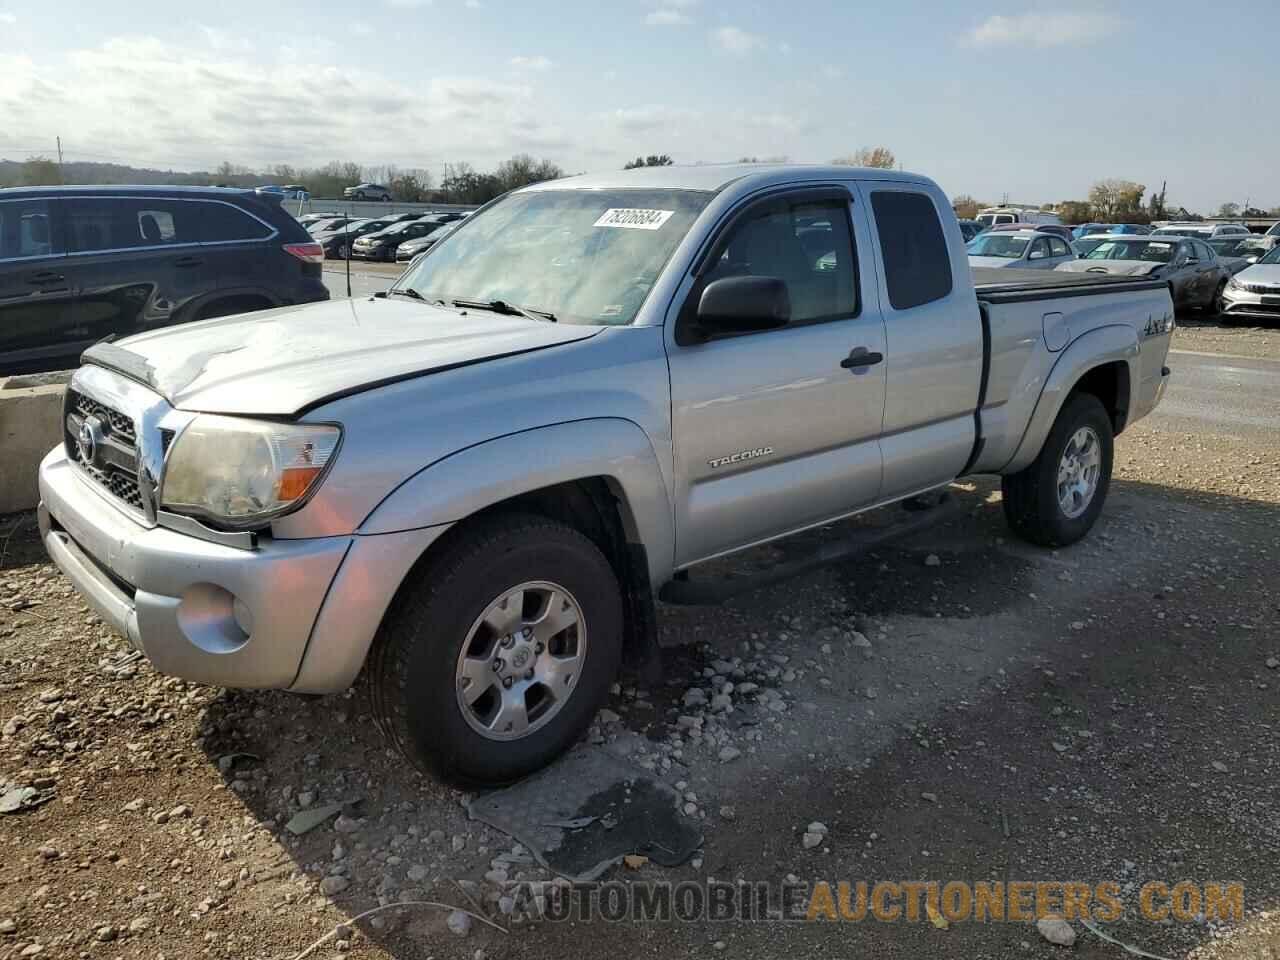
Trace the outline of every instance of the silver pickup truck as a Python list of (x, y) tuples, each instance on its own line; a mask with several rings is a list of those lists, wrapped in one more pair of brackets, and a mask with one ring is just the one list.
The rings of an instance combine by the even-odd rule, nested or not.
[(340, 692), (362, 675), (378, 725), (409, 759), (459, 783), (507, 782), (546, 764), (584, 732), (626, 656), (652, 652), (657, 591), (702, 562), (980, 474), (1001, 474), (1007, 519), (1017, 533), (1040, 545), (1067, 545), (1086, 534), (1102, 509), (1112, 469), (1112, 438), (1159, 403), (1174, 314), (1167, 285), (1149, 280), (1001, 270), (974, 279), (947, 196), (928, 178), (880, 170), (755, 165), (649, 169), (561, 180), (516, 191), (487, 206), (409, 267), (387, 294), (194, 323), (88, 349), (66, 393), (65, 439), (40, 465), (41, 527), (48, 552), (96, 611), (165, 673), (220, 686)]

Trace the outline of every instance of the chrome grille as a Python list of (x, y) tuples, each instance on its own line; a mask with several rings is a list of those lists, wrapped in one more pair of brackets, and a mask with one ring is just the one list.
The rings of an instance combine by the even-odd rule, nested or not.
[(1280, 295), (1280, 285), (1272, 284), (1247, 283), (1243, 285), (1248, 292), (1267, 295)]
[[(127, 506), (141, 513), (145, 513), (144, 503), (138, 481), (138, 457), (135, 422), (129, 416), (82, 393), (69, 388), (66, 406), (67, 413), (64, 419), (65, 448), (69, 457), (81, 467), (86, 475)], [(81, 424), (90, 417), (96, 418), (102, 428), (104, 441), (94, 463), (84, 461), (78, 441), (78, 435)]]
[(128, 416), (105, 405), (81, 393), (70, 391), (74, 398), (74, 409), (84, 417), (94, 415), (109, 426), (112, 433), (131, 446), (136, 446), (136, 432), (134, 422)]

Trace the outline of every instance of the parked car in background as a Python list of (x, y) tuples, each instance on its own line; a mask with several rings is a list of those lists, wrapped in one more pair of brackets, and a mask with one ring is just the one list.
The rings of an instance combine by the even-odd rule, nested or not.
[(249, 190), (178, 187), (87, 186), (6, 189), (0, 193), (0, 374), (59, 369), (73, 364), (86, 347), (107, 337), (120, 337), (188, 321), (329, 299), (321, 277), (323, 249), (276, 200)]
[(346, 259), (354, 241), (364, 235), (382, 230), (392, 225), (391, 221), (383, 219), (356, 220), (334, 229), (314, 234), (315, 240), (320, 243), (327, 259)]
[(354, 186), (345, 188), (342, 196), (347, 199), (366, 201), (384, 201), (389, 202), (393, 199), (391, 192), (387, 187), (371, 183), (361, 183)]
[(968, 256), (971, 267), (1034, 269), (1052, 269), (1060, 264), (1075, 260), (1077, 255), (1068, 242), (1059, 236), (1042, 233), (1034, 230), (1024, 230), (1015, 232), (997, 231), (993, 228), (967, 244)]
[(337, 215), (326, 213), (311, 213), (297, 217), (298, 222), (309, 229), (312, 224), (322, 221), (335, 219)]
[(1176, 236), (1195, 237), (1206, 240), (1212, 238), (1231, 236), (1243, 237), (1251, 235), (1249, 230), (1242, 225), (1226, 224), (1208, 224), (1201, 222), (1169, 223), (1152, 231), (1151, 236)]
[(979, 234), (986, 230), (987, 226), (977, 220), (961, 219), (958, 221), (963, 238), (966, 243), (973, 239)]
[(1145, 224), (1122, 224), (1111, 224), (1107, 232), (1118, 234), (1135, 235), (1146, 235), (1152, 233), (1152, 226)]
[(1074, 239), (1071, 229), (1063, 225), (1057, 224), (1040, 224), (1036, 225), (1016, 224), (999, 224), (989, 229), (994, 232), (1024, 231), (1029, 229), (1039, 232), (1058, 236), (1069, 243)]
[(1280, 320), (1280, 246), (1275, 246), (1258, 261), (1230, 279), (1224, 288), (1218, 303), (1218, 309), (1222, 318), (1229, 322), (1236, 319), (1252, 318), (1275, 322)]
[(305, 187), (298, 185), (281, 186), (275, 185), (263, 185), (254, 189), (261, 195), (274, 197), (280, 200), (293, 200), (310, 201), (310, 194)]
[(1255, 263), (1269, 252), (1275, 244), (1271, 241), (1280, 240), (1280, 237), (1274, 238), (1251, 235), (1247, 237), (1220, 237), (1205, 241), (1214, 251), (1220, 261), (1227, 265), (1231, 273), (1235, 274)]
[(1280, 237), (1280, 220), (1269, 228), (1264, 235), (1270, 237)]
[(1110, 239), (1116, 235), (1108, 233), (1100, 233), (1086, 236), (1072, 241), (1072, 245), (1078, 257), (1083, 257), (1093, 250), (1104, 241)]
[(315, 234), (339, 229), (346, 225), (353, 223), (362, 218), (327, 216), (307, 224), (306, 227), (310, 233)]
[(1110, 236), (1081, 259), (1056, 267), (1060, 271), (1093, 273), (1158, 279), (1167, 283), (1176, 306), (1206, 309), (1214, 306), (1230, 278), (1229, 269), (1218, 260), (1213, 250), (1202, 240), (1171, 235), (1160, 236), (1154, 235), (1138, 237)]
[(294, 184), (292, 185), (286, 185), (282, 188), (286, 199), (309, 201), (311, 197), (310, 191), (303, 185)]
[(432, 220), (419, 219), (393, 223), (380, 231), (367, 233), (354, 241), (352, 245), (352, 258), (380, 261), (395, 261), (398, 246), (406, 240), (424, 237), (438, 229), (443, 225)]
[(395, 258), (396, 262), (406, 262), (429, 249), (456, 229), (461, 221), (438, 225), (428, 233), (422, 236), (402, 242), (396, 249)]
[(980, 222), (989, 228), (1000, 224), (1018, 223), (1031, 225), (1046, 224), (1061, 224), (1061, 218), (1057, 214), (1032, 208), (1010, 207), (989, 207), (980, 211), (976, 218)]
[(1114, 224), (1090, 222), (1074, 226), (1071, 231), (1074, 239), (1080, 239), (1090, 235), (1106, 234), (1112, 232)]

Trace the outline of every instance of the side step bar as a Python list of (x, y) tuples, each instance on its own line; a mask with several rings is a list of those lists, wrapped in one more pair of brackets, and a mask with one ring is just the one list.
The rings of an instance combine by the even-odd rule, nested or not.
[(718, 605), (738, 595), (771, 586), (828, 564), (860, 555), (901, 537), (919, 532), (958, 515), (959, 505), (955, 498), (944, 493), (938, 505), (882, 527), (861, 529), (841, 541), (824, 544), (808, 556), (774, 566), (759, 573), (704, 581), (677, 578), (667, 582), (659, 592), (659, 600), (674, 605)]

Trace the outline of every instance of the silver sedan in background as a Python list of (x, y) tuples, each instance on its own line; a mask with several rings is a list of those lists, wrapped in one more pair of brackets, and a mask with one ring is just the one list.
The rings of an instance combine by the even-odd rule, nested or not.
[(971, 267), (1033, 269), (1053, 269), (1061, 264), (1075, 261), (1078, 255), (1063, 238), (1033, 230), (1014, 231), (991, 231), (980, 235), (967, 245), (968, 257)]

